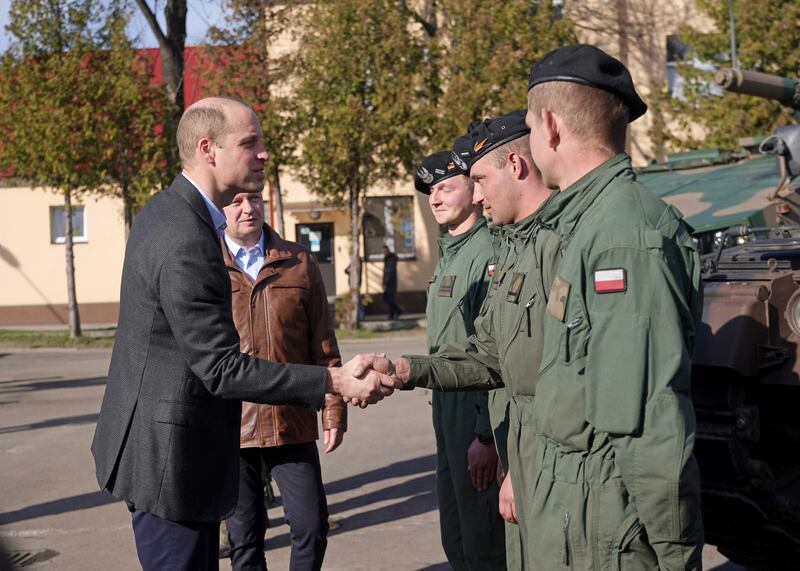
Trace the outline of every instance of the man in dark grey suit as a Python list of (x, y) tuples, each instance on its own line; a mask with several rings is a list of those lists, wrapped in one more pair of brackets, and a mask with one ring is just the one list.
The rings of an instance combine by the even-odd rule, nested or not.
[(183, 171), (167, 190), (154, 196), (138, 215), (127, 245), (122, 278), (119, 324), (105, 393), (92, 446), (99, 486), (126, 501), (131, 514), (139, 559), (144, 569), (218, 569), (218, 522), (232, 514), (237, 500), (240, 401), (298, 405), (319, 410), (328, 391), (364, 407), (392, 393), (393, 378), (377, 371), (389, 364), (380, 357), (354, 360), (339, 368), (279, 364), (240, 354), (238, 336), (232, 320), (230, 283), (218, 240), (225, 218), (221, 211), (238, 193), (260, 191), (264, 183), (264, 164), (267, 158), (258, 118), (248, 106), (229, 98), (207, 98), (187, 108), (177, 130)]

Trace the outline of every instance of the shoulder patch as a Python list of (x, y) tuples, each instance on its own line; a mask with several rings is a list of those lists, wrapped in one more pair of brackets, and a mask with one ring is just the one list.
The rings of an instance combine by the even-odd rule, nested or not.
[(625, 292), (627, 289), (627, 277), (625, 268), (613, 268), (609, 269), (596, 270), (594, 273), (594, 285), (595, 293), (599, 294), (604, 293), (610, 293)]
[(547, 307), (547, 311), (560, 322), (564, 321), (566, 313), (566, 305), (569, 294), (571, 288), (571, 284), (556, 274), (550, 292)]

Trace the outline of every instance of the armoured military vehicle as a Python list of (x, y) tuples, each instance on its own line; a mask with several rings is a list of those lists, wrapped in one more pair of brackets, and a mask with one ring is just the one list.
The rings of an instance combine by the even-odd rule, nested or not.
[[(707, 541), (734, 562), (756, 570), (800, 569), (800, 362), (798, 358), (800, 328), (800, 125), (781, 126), (771, 137), (745, 140), (740, 152), (707, 151), (673, 155), (666, 164), (643, 168), (640, 177), (646, 185), (681, 210), (695, 231), (703, 262), (704, 309), (702, 323), (696, 337), (693, 371), (693, 395), (698, 420), (695, 449), (702, 477), (702, 509)], [(800, 109), (800, 87), (794, 80), (728, 68), (717, 73), (717, 83), (728, 90), (777, 100), (795, 110)]]

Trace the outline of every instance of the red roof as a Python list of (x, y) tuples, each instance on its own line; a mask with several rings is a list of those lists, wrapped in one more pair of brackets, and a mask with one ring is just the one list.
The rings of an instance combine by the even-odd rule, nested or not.
[[(184, 109), (207, 94), (203, 93), (203, 71), (209, 68), (210, 64), (207, 58), (202, 60), (197, 56), (202, 49), (209, 49), (205, 46), (185, 46), (184, 51), (184, 76), (183, 80), (184, 90)], [(162, 84), (163, 78), (160, 49), (156, 48), (143, 48), (136, 50), (150, 65), (153, 80), (153, 84)], [(0, 178), (12, 178), (14, 173), (12, 169), (0, 170)]]
[[(203, 84), (202, 69), (199, 68), (198, 61), (198, 52), (207, 47), (204, 46), (186, 46), (184, 50), (184, 109), (205, 95), (202, 90)], [(158, 84), (162, 83), (163, 79), (160, 50), (157, 48), (144, 48), (137, 51), (145, 56), (152, 64), (153, 83)], [(203, 64), (208, 67), (208, 62)]]

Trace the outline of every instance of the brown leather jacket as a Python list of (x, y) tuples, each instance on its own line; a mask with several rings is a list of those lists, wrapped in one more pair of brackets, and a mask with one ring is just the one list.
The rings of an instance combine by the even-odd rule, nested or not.
[[(282, 239), (270, 227), (264, 225), (265, 260), (255, 283), (237, 266), (222, 238), (222, 250), (231, 281), (233, 318), (240, 337), (240, 350), (245, 353), (278, 362), (338, 366), (342, 363), (333, 329), (323, 282), (316, 260), (305, 246)], [(267, 405), (244, 402), (242, 408), (240, 447), (269, 447), (315, 441), (319, 437), (316, 414), (313, 410), (287, 405)], [(326, 395), (322, 413), (323, 429), (346, 430), (347, 409), (340, 397)]]

